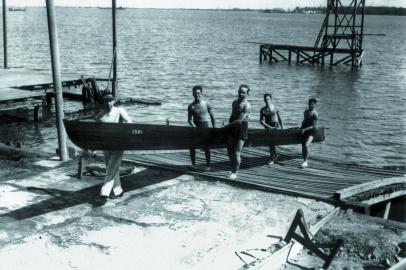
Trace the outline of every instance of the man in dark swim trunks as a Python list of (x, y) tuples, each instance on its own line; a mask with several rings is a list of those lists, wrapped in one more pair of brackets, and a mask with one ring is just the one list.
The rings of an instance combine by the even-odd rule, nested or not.
[[(211, 107), (207, 102), (202, 99), (202, 92), (203, 90), (201, 86), (194, 86), (192, 90), (193, 92), (194, 100), (188, 107), (188, 122), (192, 127), (207, 128), (209, 127), (208, 118), (210, 117), (211, 122), (213, 129), (215, 126), (215, 119)], [(210, 170), (210, 153), (209, 146), (205, 146), (203, 149), (205, 153), (206, 161), (206, 166), (207, 164), (206, 170)], [(195, 166), (196, 152), (195, 148), (190, 148), (190, 154), (192, 166)]]
[(235, 180), (241, 163), (241, 151), (243, 147), (244, 143), (248, 138), (248, 123), (249, 117), (251, 110), (251, 106), (247, 99), (250, 91), (249, 87), (246, 85), (240, 85), (238, 92), (238, 99), (234, 100), (232, 104), (232, 111), (231, 115), (229, 119), (229, 123), (224, 128), (225, 133), (227, 137), (228, 153), (230, 160), (232, 168), (231, 173), (229, 177), (231, 180)]
[[(264, 95), (264, 101), (266, 105), (260, 110), (260, 123), (264, 126), (266, 130), (279, 129), (283, 129), (283, 123), (281, 118), (279, 114), (279, 110), (277, 108), (273, 103), (272, 105), (272, 95), (268, 93), (267, 93), (265, 94)], [(270, 158), (269, 165), (273, 165), (276, 160), (277, 156), (276, 149), (275, 145), (269, 145), (270, 153)]]
[(301, 165), (302, 169), (308, 167), (308, 163), (309, 147), (310, 144), (313, 140), (316, 128), (316, 126), (318, 118), (318, 114), (315, 108), (316, 108), (317, 100), (314, 98), (310, 98), (308, 102), (308, 107), (304, 112), (304, 119), (301, 126), (302, 142), (302, 152), (303, 162)]

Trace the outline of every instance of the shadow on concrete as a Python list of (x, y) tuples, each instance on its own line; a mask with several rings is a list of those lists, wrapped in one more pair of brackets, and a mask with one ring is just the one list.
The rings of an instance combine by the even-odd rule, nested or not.
[[(27, 187), (27, 190), (36, 193), (47, 194), (52, 197), (52, 198), (0, 215), (0, 218), (9, 217), (19, 220), (27, 219), (48, 213), (72, 207), (81, 204), (87, 203), (94, 205), (95, 201), (99, 196), (102, 183), (76, 191), (69, 191), (49, 188)], [(128, 192), (175, 178), (180, 176), (183, 173), (169, 172), (160, 173), (160, 171), (147, 169), (138, 173), (122, 177), (121, 179), (124, 192)]]

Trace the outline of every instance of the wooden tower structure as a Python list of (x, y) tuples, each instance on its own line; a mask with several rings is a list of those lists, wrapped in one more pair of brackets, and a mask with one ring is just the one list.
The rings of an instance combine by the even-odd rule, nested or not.
[(327, 0), (326, 14), (323, 23), (316, 40), (314, 46), (300, 46), (272, 44), (260, 44), (260, 55), (259, 59), (260, 63), (267, 61), (270, 63), (282, 61), (287, 61), (290, 63), (295, 56), (297, 63), (307, 63), (324, 65), (326, 61), (331, 65), (336, 65), (341, 63), (350, 64), (355, 67), (362, 65), (364, 28), (365, 0)]

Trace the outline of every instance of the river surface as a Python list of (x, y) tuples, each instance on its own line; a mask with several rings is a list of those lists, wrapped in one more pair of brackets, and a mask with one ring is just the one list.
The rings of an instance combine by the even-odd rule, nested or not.
[[(252, 104), (251, 127), (258, 126), (259, 110), (263, 105), (262, 97), (265, 92), (272, 92), (286, 128), (300, 125), (309, 96), (316, 97), (319, 102), (317, 106), (321, 125), (328, 127), (326, 131), (327, 140), (325, 144), (312, 145), (312, 155), (337, 159), (344, 162), (381, 167), (394, 165), (403, 167), (406, 163), (406, 41), (406, 21), (404, 17), (388, 16), (366, 16), (365, 33), (386, 35), (382, 36), (371, 35), (364, 38), (364, 55), (362, 69), (353, 69), (348, 66), (325, 67), (280, 63), (272, 65), (258, 63), (259, 43), (273, 43), (312, 46), (319, 32), (324, 16), (320, 14), (273, 14), (260, 12), (132, 9), (117, 11), (119, 97), (157, 98), (162, 100), (162, 106), (128, 106), (127, 109), (136, 122), (164, 124), (167, 118), (173, 124), (187, 125), (187, 105), (192, 101), (191, 88), (197, 84), (203, 85), (205, 98), (212, 106), (219, 126), (229, 117), (232, 101), (236, 96), (239, 84), (248, 84), (251, 90), (250, 100)], [(112, 53), (111, 10), (92, 8), (57, 8), (57, 20), (62, 73), (83, 74), (87, 76), (108, 77)], [(8, 33), (9, 66), (16, 68), (27, 68), (47, 72), (51, 69), (45, 8), (27, 8), (26, 12), (8, 12)], [(43, 122), (37, 128), (32, 124), (0, 126), (0, 140), (23, 141), (25, 145), (47, 149), (56, 149), (56, 133), (52, 122)], [(67, 102), (64, 109), (69, 112), (78, 106)], [(296, 151), (300, 152), (300, 146), (295, 146)]]

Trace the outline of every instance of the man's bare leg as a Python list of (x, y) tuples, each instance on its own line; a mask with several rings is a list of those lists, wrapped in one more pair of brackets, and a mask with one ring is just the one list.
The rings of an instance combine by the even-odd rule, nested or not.
[(313, 136), (310, 135), (304, 143), (302, 143), (302, 151), (303, 163), (301, 165), (302, 168), (304, 168), (308, 167), (308, 161), (309, 151), (309, 147), (311, 143), (313, 140)]
[(211, 155), (209, 147), (205, 147), (204, 149), (206, 161), (206, 170), (209, 171), (210, 171), (211, 167), (210, 168), (211, 162)]
[(196, 150), (193, 148), (189, 149), (189, 151), (191, 160), (192, 166), (195, 166)]
[(233, 180), (237, 178), (237, 174), (241, 163), (241, 153), (244, 143), (244, 141), (242, 140), (238, 140), (236, 143), (235, 148), (233, 153), (234, 157), (234, 162), (232, 168), (232, 172), (229, 178)]

